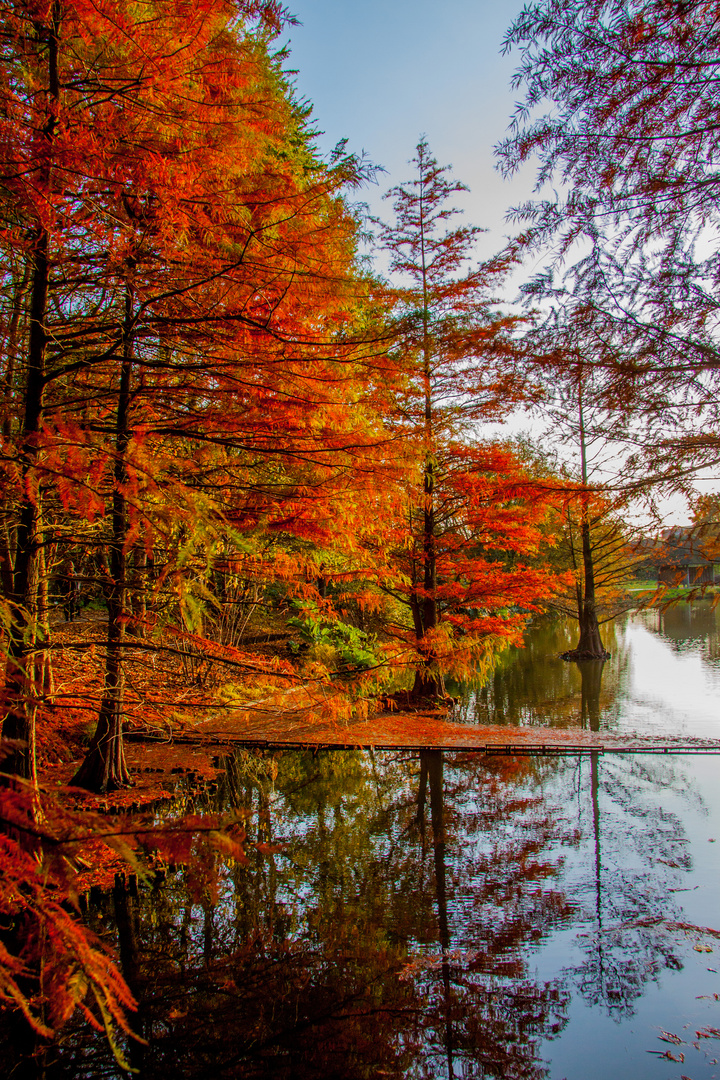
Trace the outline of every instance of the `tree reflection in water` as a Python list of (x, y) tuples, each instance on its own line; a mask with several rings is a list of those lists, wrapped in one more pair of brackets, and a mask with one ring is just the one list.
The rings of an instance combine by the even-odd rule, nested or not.
[[(680, 918), (678, 905), (672, 899), (683, 871), (692, 869), (683, 828), (680, 818), (663, 810), (663, 791), (686, 791), (687, 779), (676, 766), (656, 758), (604, 756), (595, 752), (579, 762), (577, 797), (582, 826), (591, 839), (590, 879), (585, 886), (584, 917), (594, 924), (592, 933), (583, 937), (584, 962), (569, 974), (587, 1002), (606, 1007), (612, 1015), (628, 1014), (649, 981), (657, 981), (663, 969), (682, 967), (679, 936), (667, 929), (669, 923)], [(547, 635), (562, 633), (564, 624), (552, 624), (534, 635), (533, 687), (523, 682), (523, 663), (518, 663), (508, 672), (496, 672), (494, 691), (484, 701), (505, 702), (505, 717), (515, 724), (527, 719), (514, 702), (539, 702), (544, 694), (555, 698), (555, 722), (597, 731), (607, 724), (608, 701), (613, 696), (615, 681), (603, 696), (603, 681), (612, 665), (600, 660), (568, 664), (539, 666), (536, 653), (548, 645)], [(706, 605), (646, 614), (658, 621), (658, 631), (677, 640), (679, 649), (694, 634), (712, 643), (710, 628), (717, 630), (717, 614)], [(627, 657), (617, 652), (622, 643), (617, 634), (612, 640), (615, 664), (627, 664)], [(580, 682), (579, 702), (573, 689)]]
[(712, 669), (717, 670), (720, 659), (720, 607), (714, 599), (708, 599), (681, 600), (663, 607), (646, 611), (639, 616), (645, 628), (664, 642), (677, 654), (697, 654)]
[[(170, 875), (164, 887), (135, 897), (121, 888), (92, 907), (91, 922), (113, 940), (140, 1006), (134, 1025), (148, 1043), (128, 1050), (141, 1077), (431, 1077), (440, 1063), (449, 1076), (541, 1077), (546, 1072), (537, 1054), (538, 1042), (562, 1027), (567, 996), (557, 983), (534, 982), (519, 952), (569, 916), (565, 899), (552, 882), (560, 866), (558, 830), (571, 842), (571, 830), (544, 807), (540, 796), (517, 791), (536, 767), (526, 761), (456, 759), (448, 782), (441, 754), (397, 757), (341, 752), (324, 754), (240, 755), (230, 764), (218, 802), (244, 809), (247, 816), (249, 865), (222, 866), (217, 890), (192, 888), (182, 870)], [(45, 1076), (84, 1075), (92, 1078), (120, 1075), (103, 1039), (79, 1027), (69, 1030), (54, 1067)], [(430, 815), (421, 804), (426, 791)]]
[(578, 794), (586, 809), (592, 831), (592, 883), (586, 886), (585, 915), (593, 930), (580, 936), (584, 960), (573, 972), (574, 980), (585, 1000), (594, 1005), (602, 1004), (613, 1015), (629, 1014), (648, 982), (656, 982), (664, 968), (682, 968), (682, 938), (670, 928), (682, 916), (673, 895), (681, 882), (683, 872), (693, 868), (681, 820), (663, 809), (661, 793), (686, 789), (687, 780), (676, 766), (663, 760), (637, 757), (614, 758), (592, 753), (581, 765), (582, 776)]
[[(538, 1080), (547, 1074), (547, 1044), (565, 1025), (573, 986), (588, 1001), (627, 1011), (648, 980), (680, 960), (656, 916), (672, 917), (668, 892), (687, 863), (680, 823), (658, 805), (659, 784), (682, 782), (664, 762), (537, 759), (424, 752), (415, 756), (350, 752), (287, 752), (238, 755), (229, 761), (221, 791), (190, 811), (236, 806), (247, 816), (248, 863), (220, 865), (217, 889), (197, 887), (182, 870), (169, 874), (165, 886), (134, 896), (120, 888), (91, 909), (94, 927), (114, 942), (139, 1005), (135, 1028), (148, 1042), (127, 1049), (141, 1078), (318, 1077), (500, 1078)], [(43, 1077), (121, 1075), (103, 1039), (78, 1026), (69, 1030), (52, 1066), (44, 1058)], [(584, 940), (582, 963), (548, 979), (535, 974), (534, 957), (549, 935), (576, 925), (592, 931)], [(595, 857), (583, 862), (588, 840)]]
[[(550, 849), (572, 837), (537, 797), (518, 797), (513, 784), (532, 763), (518, 759), (495, 760), (496, 769), (471, 754), (455, 762), (453, 784), (445, 788), (442, 751), (422, 752), (416, 825), (425, 844), (425, 798), (429, 785), (439, 964), (415, 964), (427, 1000), (436, 1002), (427, 1017), (436, 1030), (427, 1061), (444, 1051), (448, 1077), (484, 1076), (534, 1078), (547, 1072), (538, 1052), (540, 1040), (557, 1034), (565, 1023), (568, 994), (557, 981), (541, 983), (531, 978), (521, 951), (569, 917), (570, 909), (563, 894), (547, 884), (560, 867)], [(451, 890), (447, 886), (448, 846), (451, 851)]]
[(541, 620), (528, 631), (524, 648), (512, 648), (501, 654), (495, 669), (483, 685), (477, 688), (455, 687), (464, 700), (459, 713), (467, 722), (508, 726), (528, 726), (573, 727), (583, 723), (585, 708), (583, 700), (592, 670), (603, 676), (597, 693), (598, 715), (611, 709), (618, 691), (628, 676), (630, 653), (625, 634), (626, 616), (603, 626), (603, 639), (611, 653), (611, 661), (566, 662), (559, 655), (576, 645), (577, 625), (575, 620), (555, 619)]

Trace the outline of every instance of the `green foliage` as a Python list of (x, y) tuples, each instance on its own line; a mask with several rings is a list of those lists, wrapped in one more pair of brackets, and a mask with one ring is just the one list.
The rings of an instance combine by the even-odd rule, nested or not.
[[(366, 670), (380, 664), (380, 658), (373, 649), (375, 639), (356, 627), (331, 618), (327, 611), (321, 611), (317, 602), (293, 601), (292, 605), (300, 614), (288, 619), (288, 626), (296, 629), (304, 642), (313, 649), (314, 653), (324, 659), (334, 658), (340, 670), (347, 669), (359, 669)], [(296, 654), (301, 647), (294, 641), (290, 647)]]

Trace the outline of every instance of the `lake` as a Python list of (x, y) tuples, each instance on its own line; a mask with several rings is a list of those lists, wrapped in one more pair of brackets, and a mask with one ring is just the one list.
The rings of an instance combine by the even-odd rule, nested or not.
[(515, 725), (574, 726), (632, 734), (716, 738), (720, 736), (720, 609), (708, 601), (675, 604), (665, 611), (648, 610), (623, 617), (602, 628), (604, 642), (612, 657), (608, 662), (568, 663), (559, 659), (561, 653), (575, 646), (578, 632), (570, 619), (543, 623), (529, 633), (526, 648), (507, 650), (484, 688), (471, 692), (462, 714), (471, 722)]
[[(141, 1007), (134, 1023), (149, 1045), (129, 1047), (132, 1063), (144, 1077), (502, 1078), (536, 1080), (702, 1080), (720, 1075), (720, 757), (709, 755), (486, 756), (478, 753), (285, 750), (235, 753), (216, 791), (190, 809), (236, 808), (245, 815), (248, 862), (222, 865), (214, 892), (179, 868), (158, 888), (98, 897), (87, 918), (115, 946)], [(706, 602), (625, 617), (605, 632), (610, 661), (581, 667), (556, 658), (574, 643), (572, 626), (548, 623), (533, 630), (526, 648), (505, 656), (486, 686), (467, 693), (461, 716), (474, 723), (580, 726), (646, 734), (720, 736), (720, 641), (718, 612)], [(46, 1062), (46, 1076), (121, 1076), (103, 1039), (77, 1024)]]

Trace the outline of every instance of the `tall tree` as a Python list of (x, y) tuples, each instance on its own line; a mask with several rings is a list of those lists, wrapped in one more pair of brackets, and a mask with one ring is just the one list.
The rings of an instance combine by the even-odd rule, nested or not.
[(576, 648), (563, 654), (566, 659), (606, 659), (600, 625), (628, 608), (628, 598), (623, 587), (641, 560), (639, 538), (631, 523), (632, 515), (654, 498), (660, 479), (651, 473), (632, 467), (638, 438), (644, 434), (644, 425), (638, 423), (626, 397), (617, 393), (617, 380), (604, 363), (605, 342), (587, 306), (568, 290), (547, 288), (547, 282), (537, 282), (528, 290), (533, 301), (540, 297), (553, 305), (524, 337), (525, 365), (540, 387), (536, 410), (543, 424), (542, 444), (554, 446), (559, 459), (540, 482), (558, 486), (557, 518), (561, 536), (559, 551), (572, 572), (571, 597), (562, 592), (553, 599), (553, 606), (577, 618), (580, 637)]
[[(55, 223), (55, 198), (61, 104), (60, 59), (61, 5), (56, 1), (37, 10), (5, 12), (3, 40), (6, 66), (4, 133), (5, 209), (29, 279), (29, 303), (22, 391), (19, 403), (22, 413), (17, 435), (18, 491), (12, 572), (9, 576), (11, 611), (5, 695), (12, 703), (2, 728), (6, 738), (15, 740), (17, 748), (8, 762), (10, 772), (32, 780), (35, 774), (34, 740), (37, 703), (36, 685), (37, 647), (42, 635), (37, 621), (42, 544), (42, 491), (35, 471), (41, 435), (46, 374), (47, 324), (51, 240)], [(5, 366), (7, 383), (12, 380), (9, 351)], [(15, 347), (13, 330), (8, 328), (8, 345)]]
[[(516, 110), (513, 135), (499, 147), (502, 159), (509, 171), (536, 153), (540, 158), (539, 185), (558, 170), (568, 185), (557, 201), (543, 202), (540, 222), (571, 231), (586, 224), (589, 215), (609, 214), (620, 228), (632, 231), (638, 242), (661, 241), (668, 261), (676, 257), (704, 226), (718, 229), (718, 180), (716, 168), (720, 144), (714, 117), (718, 104), (717, 70), (720, 65), (720, 37), (717, 4), (698, 0), (543, 0), (525, 7), (507, 33), (506, 48), (518, 47), (522, 54), (514, 85), (526, 87), (526, 100)], [(717, 271), (719, 255), (713, 252), (711, 265)], [(534, 220), (539, 208), (531, 207)]]
[[(473, 268), (472, 263), (478, 227), (447, 225), (460, 212), (453, 204), (454, 196), (467, 189), (433, 158), (423, 138), (412, 161), (416, 175), (410, 182), (390, 190), (396, 220), (380, 226), (380, 242), (390, 255), (390, 270), (396, 274), (399, 311), (397, 361), (406, 383), (395, 402), (396, 425), (417, 441), (419, 464), (417, 484), (409, 486), (406, 537), (400, 532), (407, 589), (419, 659), (413, 693), (417, 696), (436, 696), (442, 692), (442, 663), (450, 668), (452, 626), (465, 638), (461, 652), (483, 655), (493, 641), (518, 634), (524, 610), (549, 586), (541, 571), (523, 566), (522, 556), (538, 549), (539, 537), (536, 527), (544, 512), (540, 499), (531, 502), (519, 462), (507, 450), (478, 443), (472, 437), (478, 422), (501, 419), (517, 401), (522, 389), (508, 360), (513, 354), (510, 332), (517, 320), (496, 311), (490, 290), (506, 273), (510, 260), (500, 258)], [(510, 562), (504, 561), (501, 552), (512, 552)]]
[[(30, 266), (30, 286), (17, 272), (7, 288), (29, 298), (21, 362), (10, 371), (14, 407), (24, 404), (24, 421), (9, 432), (5, 491), (14, 579), (6, 731), (26, 743), (25, 760), (13, 763), (14, 771), (31, 771), (34, 710), (42, 696), (34, 664), (41, 643), (36, 614), (41, 555), (53, 536), (42, 537), (41, 502), (48, 499), (67, 516), (65, 534), (77, 536), (110, 509), (93, 541), (107, 543), (109, 607), (105, 688), (97, 734), (77, 782), (102, 789), (127, 782), (122, 756), (123, 664), (129, 619), (127, 553), (160, 540), (181, 550), (163, 574), (182, 588), (182, 565), (192, 541), (177, 542), (178, 529), (201, 545), (224, 527), (309, 529), (314, 515), (327, 519), (329, 494), (347, 474), (354, 448), (373, 441), (355, 417), (364, 337), (356, 333), (359, 292), (353, 267), (356, 226), (342, 199), (342, 188), (363, 173), (356, 160), (340, 155), (328, 166), (313, 152), (306, 111), (295, 103), (277, 58), (270, 57), (268, 28), (282, 15), (274, 3), (187, 5), (128, 5), (122, 0), (101, 9), (80, 1), (28, 15), (22, 2), (5, 11), (5, 72), (2, 160), (5, 186), (3, 243), (16, 261)], [(249, 33), (248, 19), (262, 22), (263, 33)], [(13, 330), (7, 323), (8, 371)]]
[[(515, 85), (525, 87), (525, 101), (517, 108), (512, 135), (498, 148), (505, 168), (510, 172), (535, 155), (539, 160), (537, 200), (517, 209), (516, 216), (528, 225), (524, 240), (567, 254), (576, 241), (591, 241), (592, 253), (583, 266), (582, 285), (588, 307), (606, 345), (603, 362), (615, 372), (621, 392), (646, 419), (649, 428), (641, 457), (671, 475), (718, 460), (719, 443), (717, 318), (720, 277), (717, 110), (720, 39), (716, 3), (657, 0), (545, 0), (527, 6), (509, 30), (505, 44), (522, 52)], [(553, 176), (561, 181), (553, 197), (544, 197), (544, 185)]]
[[(120, 194), (133, 231), (123, 270), (125, 309), (115, 437), (110, 615), (105, 697), (91, 751), (75, 780), (88, 786), (111, 786), (126, 781), (121, 758), (123, 639), (128, 618), (126, 549), (143, 509), (129, 499), (145, 469), (131, 451), (151, 460), (189, 510), (185, 515), (191, 535), (203, 516), (216, 531), (229, 521), (237, 528), (277, 525), (278, 517), (288, 532), (307, 530), (313, 516), (311, 491), (326, 494), (338, 473), (348, 470), (347, 444), (359, 446), (355, 420), (349, 418), (344, 398), (356, 388), (359, 339), (351, 331), (356, 290), (352, 280), (355, 224), (342, 203), (340, 190), (360, 173), (353, 159), (339, 157), (331, 168), (322, 164), (310, 150), (304, 112), (296, 107), (264, 42), (226, 32), (216, 34), (195, 58), (179, 89), (181, 118), (186, 105), (182, 89), (189, 80), (209, 111), (182, 158), (183, 170), (191, 169), (192, 185), (178, 195), (156, 168), (151, 189)], [(177, 150), (167, 138), (162, 148), (176, 173)], [(185, 242), (178, 246), (172, 222), (185, 221)], [(153, 113), (141, 100), (135, 109), (150, 126)], [(247, 117), (247, 106), (261, 91), (264, 104)], [(267, 479), (277, 461), (273, 485)]]

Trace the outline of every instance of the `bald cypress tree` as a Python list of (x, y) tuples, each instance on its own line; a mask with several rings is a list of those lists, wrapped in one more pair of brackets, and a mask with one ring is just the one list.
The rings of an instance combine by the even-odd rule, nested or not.
[[(529, 570), (521, 560), (539, 541), (534, 529), (544, 512), (540, 497), (531, 508), (521, 466), (509, 451), (477, 441), (477, 427), (482, 421), (502, 419), (523, 393), (510, 361), (515, 353), (510, 332), (517, 320), (498, 311), (491, 292), (509, 270), (510, 256), (478, 264), (474, 250), (480, 228), (454, 223), (460, 212), (454, 201), (467, 188), (433, 157), (425, 139), (419, 141), (412, 161), (413, 179), (388, 191), (395, 220), (379, 224), (380, 243), (389, 254), (397, 313), (395, 354), (403, 388), (396, 397), (394, 423), (416, 445), (417, 474), (408, 481), (407, 532), (398, 561), (408, 582), (404, 596), (412, 614), (417, 660), (413, 696), (424, 699), (443, 695), (443, 670), (454, 669), (453, 652), (459, 646), (466, 659), (482, 657), (495, 641), (518, 635), (527, 609), (549, 585), (541, 570)], [(512, 553), (509, 563), (501, 553)]]

